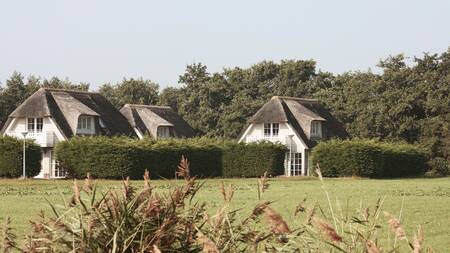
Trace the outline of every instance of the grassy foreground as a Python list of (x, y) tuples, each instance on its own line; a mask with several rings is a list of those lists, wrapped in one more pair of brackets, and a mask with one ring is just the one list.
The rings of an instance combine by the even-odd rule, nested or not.
[[(401, 220), (408, 235), (412, 235), (417, 229), (418, 225), (423, 225), (425, 233), (425, 245), (430, 245), (438, 252), (444, 252), (450, 248), (450, 178), (442, 178), (438, 179), (412, 179), (380, 180), (358, 179), (325, 179), (326, 188), (330, 195), (333, 206), (337, 215), (352, 213), (361, 206), (373, 206), (378, 198), (384, 198), (383, 209), (397, 216), (401, 216)], [(50, 181), (38, 180), (0, 180), (0, 217), (10, 216), (13, 220), (13, 224), (20, 237), (24, 237), (29, 226), (28, 220), (36, 218), (36, 214), (41, 210), (49, 213), (50, 209), (47, 200), (53, 203), (62, 203), (62, 198), (69, 199), (72, 194), (71, 187), (73, 181), (67, 180)], [(293, 210), (298, 203), (306, 197), (310, 206), (318, 202), (327, 213), (328, 205), (326, 196), (321, 187), (321, 182), (315, 179), (303, 178), (279, 178), (270, 180), (270, 186), (268, 190), (263, 196), (264, 200), (275, 201), (272, 206), (282, 215), (289, 224), (301, 223), (300, 217), (293, 217)], [(203, 187), (196, 197), (196, 200), (207, 202), (209, 209), (214, 212), (218, 208), (222, 206), (223, 201), (219, 188), (220, 182), (231, 183), (236, 187), (233, 204), (233, 208), (244, 208), (243, 212), (250, 212), (258, 201), (257, 194), (256, 179), (212, 179), (206, 181)], [(96, 182), (102, 191), (121, 187), (121, 181), (112, 181), (100, 180)], [(155, 180), (151, 183), (160, 191), (170, 188), (176, 181)], [(132, 181), (133, 186), (141, 186), (143, 182), (137, 181)]]

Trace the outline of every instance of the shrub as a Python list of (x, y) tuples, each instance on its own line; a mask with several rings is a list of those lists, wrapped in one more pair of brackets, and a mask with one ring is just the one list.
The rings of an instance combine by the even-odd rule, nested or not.
[(427, 157), (426, 152), (422, 149), (413, 145), (401, 143), (389, 143), (370, 140), (354, 139), (356, 140), (332, 140), (320, 143), (313, 149), (313, 164), (319, 164), (324, 176), (332, 177), (347, 176), (380, 177), (396, 177), (411, 176), (423, 174)]
[(446, 176), (450, 174), (450, 169), (449, 160), (448, 162), (445, 158), (439, 157), (435, 157), (437, 158), (434, 158), (428, 162), (429, 169), (426, 174), (429, 176), (435, 177)]
[(127, 177), (140, 178), (145, 169), (149, 169), (151, 177), (174, 178), (180, 156), (184, 155), (190, 159), (192, 174), (201, 177), (235, 176), (254, 177), (261, 175), (265, 171), (272, 175), (278, 175), (283, 173), (283, 162), (284, 150), (283, 146), (270, 143), (252, 144), (240, 144), (227, 140), (202, 138), (186, 139), (169, 139), (156, 141), (149, 139), (139, 140), (126, 138), (86, 137), (78, 137), (59, 143), (56, 148), (56, 155), (61, 164), (68, 172), (70, 176), (80, 178), (89, 171), (93, 177), (114, 179)]
[[(23, 141), (11, 137), (5, 136), (0, 136), (0, 177), (18, 177), (22, 175), (23, 165)], [(33, 177), (39, 174), (41, 169), (41, 165), (42, 155), (40, 147), (30, 141), (26, 141), (26, 173), (27, 177)]]
[(89, 171), (94, 177), (103, 178), (122, 178), (128, 175), (134, 177), (133, 172), (134, 168), (138, 167), (140, 161), (138, 155), (139, 153), (137, 149), (131, 149), (131, 143), (125, 138), (110, 138), (106, 137), (84, 138), (80, 138), (76, 137), (69, 140), (58, 143), (56, 147), (56, 155), (59, 162), (67, 171), (70, 176), (77, 177), (81, 177)]
[(227, 177), (256, 177), (261, 175), (265, 172), (272, 176), (281, 175), (284, 173), (283, 163), (286, 150), (284, 146), (271, 144), (273, 143), (255, 143), (245, 144), (241, 143), (237, 144), (227, 144), (223, 150), (223, 157), (222, 176)]

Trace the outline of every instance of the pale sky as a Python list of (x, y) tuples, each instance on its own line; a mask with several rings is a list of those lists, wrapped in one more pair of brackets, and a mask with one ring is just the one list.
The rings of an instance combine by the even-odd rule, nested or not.
[(408, 56), (420, 56), (423, 52), (440, 53), (450, 47), (450, 1), (440, 0), (398, 0), (282, 1), (244, 1), (194, 1), (153, 1), (41, 0), (37, 1), (7, 0), (0, 2), (0, 83), (4, 82), (15, 70), (27, 75), (32, 74), (46, 78), (55, 76), (91, 83), (91, 90), (106, 82), (118, 82), (124, 77), (141, 77), (155, 81), (163, 87), (177, 85), (178, 77), (189, 63), (200, 62), (208, 66), (210, 73), (235, 66), (248, 67), (263, 60), (300, 59), (315, 59), (319, 69), (339, 73), (350, 70), (361, 70), (374, 69), (379, 60), (393, 54), (404, 53)]

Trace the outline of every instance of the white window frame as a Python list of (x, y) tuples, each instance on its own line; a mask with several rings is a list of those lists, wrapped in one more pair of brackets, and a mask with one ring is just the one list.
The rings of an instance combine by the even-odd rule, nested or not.
[(95, 133), (95, 129), (94, 118), (93, 116), (84, 115), (80, 115), (82, 116), (79, 116), (77, 124), (77, 134), (93, 134)]
[(54, 155), (54, 151), (50, 151), (50, 155), (51, 171), (51, 177), (54, 178), (65, 178), (67, 173), (64, 168), (63, 168), (59, 165), (59, 161), (56, 160)]
[(159, 126), (157, 129), (157, 138), (169, 138), (170, 136), (170, 127), (168, 126)]
[(302, 162), (303, 156), (302, 158), (302, 153), (294, 152), (288, 152), (285, 154), (286, 166), (286, 170), (287, 176), (302, 176), (302, 166), (303, 166)]
[(263, 128), (263, 133), (265, 137), (277, 137), (279, 134), (279, 123), (264, 123)]
[[(43, 122), (43, 118), (27, 118), (26, 124), (26, 128), (28, 132), (36, 133), (40, 133), (43, 132), (43, 128), (44, 124)], [(31, 129), (30, 127), (31, 125)]]
[(321, 137), (322, 136), (322, 132), (321, 125), (322, 125), (320, 121), (312, 121), (311, 124), (311, 136), (317, 137)]

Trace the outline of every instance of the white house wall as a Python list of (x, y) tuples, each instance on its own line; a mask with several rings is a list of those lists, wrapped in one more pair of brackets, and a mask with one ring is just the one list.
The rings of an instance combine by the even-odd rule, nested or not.
[[(307, 162), (308, 157), (306, 153), (307, 149), (303, 142), (297, 135), (293, 129), (292, 126), (287, 123), (279, 123), (279, 131), (278, 138), (282, 144), (285, 144), (289, 149), (290, 147), (292, 152), (302, 153), (302, 174), (306, 175), (307, 173), (308, 160)], [(264, 123), (259, 123), (257, 124), (251, 124), (240, 141), (245, 142), (253, 142), (256, 140), (264, 140)], [(289, 136), (293, 136), (292, 139), (294, 145), (290, 146), (286, 140), (288, 140)]]
[[(53, 132), (58, 141), (60, 141), (65, 140), (65, 138), (62, 134), (57, 126), (52, 122), (53, 120), (49, 117), (44, 117), (43, 120), (43, 127), (42, 132)], [(8, 127), (7, 132), (10, 133), (19, 133), (23, 132), (27, 130), (27, 118), (15, 118), (14, 122), (12, 122), (12, 126)]]
[[(54, 148), (42, 148), (42, 153), (41, 170), (39, 174), (36, 178), (45, 178), (51, 176), (51, 169), (52, 165), (51, 156), (51, 152)], [(52, 132), (54, 136), (54, 142), (55, 144), (60, 141), (67, 139), (63, 135), (59, 129), (54, 123), (53, 119), (49, 117), (43, 117), (43, 127), (42, 132)], [(23, 132), (27, 130), (27, 118), (15, 118), (8, 127), (6, 133), (19, 133)]]

